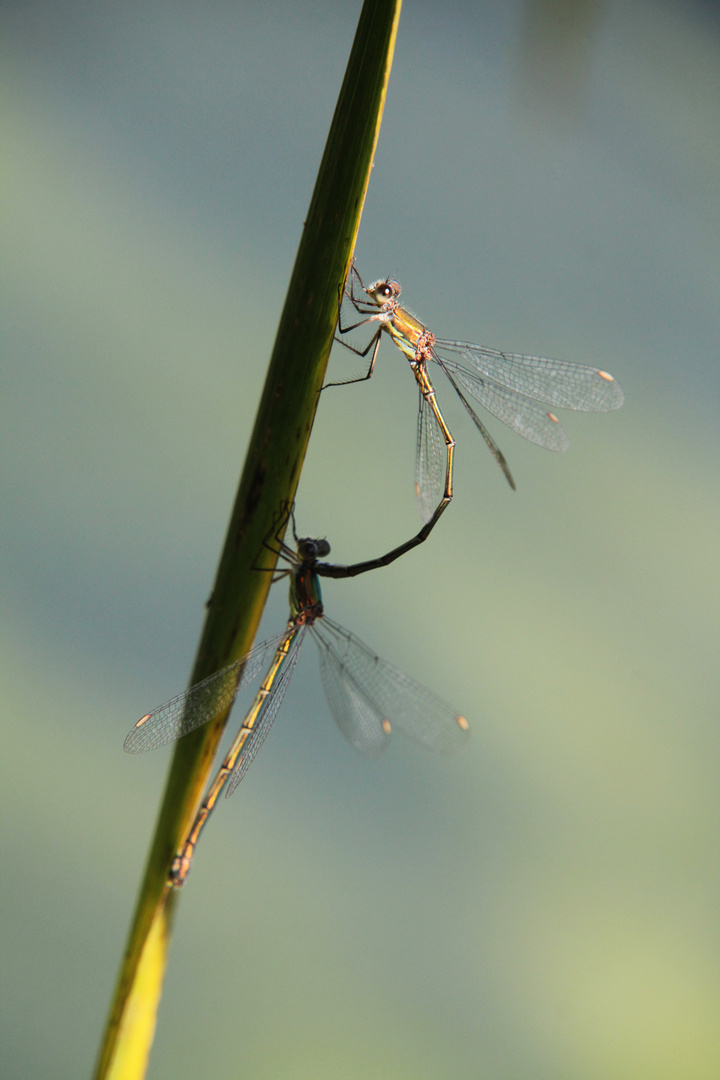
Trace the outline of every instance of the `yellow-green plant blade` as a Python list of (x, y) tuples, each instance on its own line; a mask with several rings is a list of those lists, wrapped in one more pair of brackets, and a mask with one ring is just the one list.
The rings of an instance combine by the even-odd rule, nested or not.
[[(293, 500), (307, 446), (332, 341), (337, 311), (338, 287), (344, 279), (355, 242), (380, 124), (400, 11), (400, 0), (365, 0), (326, 146), (292, 275), (251, 440), (190, 682), (195, 682), (247, 652), (255, 635), (273, 575), (252, 569), (259, 564), (271, 566), (273, 558), (263, 545), (282, 504)], [(152, 1042), (177, 893), (167, 889), (166, 880), (171, 860), (187, 831), (201, 797), (227, 716), (222, 716), (179, 742), (174, 754), (95, 1075), (97, 1079), (134, 1080), (144, 1075)]]

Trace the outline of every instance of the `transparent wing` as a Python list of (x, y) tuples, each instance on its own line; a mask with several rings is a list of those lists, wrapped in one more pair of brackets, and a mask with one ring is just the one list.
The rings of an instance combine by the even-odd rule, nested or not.
[(139, 753), (155, 749), (176, 740), (208, 722), (231, 705), (240, 689), (252, 682), (266, 665), (267, 658), (276, 651), (279, 644), (287, 635), (287, 631), (260, 644), (239, 660), (213, 674), (157, 708), (140, 719), (125, 739), (124, 750), (129, 753)]
[(431, 519), (444, 494), (447, 450), (443, 435), (437, 420), (425, 397), (420, 392), (419, 401), (416, 465), (416, 492), (421, 518), (425, 524)]
[[(539, 403), (517, 392), (473, 374), (458, 364), (443, 358), (440, 363), (456, 389), (461, 394), (456, 383), (490, 412), (524, 438), (549, 450), (564, 451), (569, 446), (567, 437), (557, 418)], [(464, 403), (477, 423), (477, 419), (463, 398)]]
[(451, 752), (464, 746), (469, 734), (468, 722), (444, 702), (400, 670), (381, 659), (356, 637), (325, 616), (311, 627), (319, 649), (322, 678), (330, 708), (340, 729), (349, 741), (362, 752), (373, 755), (380, 754), (388, 743), (392, 729), (400, 730), (434, 751)]
[(332, 633), (325, 635), (315, 626), (315, 636), (318, 645), (322, 682), (330, 709), (337, 724), (343, 734), (356, 749), (370, 756), (378, 756), (389, 743), (390, 729), (386, 719), (369, 698), (356, 678), (352, 676), (345, 666), (332, 641)]
[[(546, 358), (508, 353), (485, 348), (471, 343), (436, 340), (434, 347), (444, 361), (456, 372), (465, 371), (472, 376), (481, 378), (522, 396), (552, 406), (583, 411), (607, 411), (619, 408), (623, 404), (624, 394), (616, 380), (607, 372), (588, 366)], [(455, 358), (458, 354), (462, 359), (462, 363)], [(475, 395), (468, 385), (468, 392)]]
[(301, 645), (307, 629), (307, 624), (296, 634), (286, 658), (271, 688), (264, 705), (260, 712), (250, 735), (246, 741), (241, 754), (228, 780), (225, 797), (229, 798), (243, 778), (264, 741), (280, 708), (297, 662)]
[(449, 370), (444, 366), (445, 374), (453, 386), (461, 401), (483, 438), (491, 453), (503, 472), (511, 488), (516, 491), (516, 486), (507, 462), (501, 450), (463, 394)]

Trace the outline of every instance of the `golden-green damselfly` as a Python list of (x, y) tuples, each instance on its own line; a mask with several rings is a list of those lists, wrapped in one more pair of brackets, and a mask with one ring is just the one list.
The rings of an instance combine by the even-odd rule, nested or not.
[(400, 730), (435, 751), (450, 752), (463, 746), (470, 731), (466, 719), (412, 678), (380, 658), (360, 640), (324, 614), (319, 578), (351, 577), (388, 564), (421, 541), (416, 537), (382, 557), (351, 565), (337, 565), (318, 561), (331, 552), (327, 539), (296, 538), (296, 551), (279, 541), (278, 554), (290, 565), (278, 575), (290, 577), (290, 617), (284, 632), (253, 648), (248, 654), (141, 718), (125, 739), (124, 750), (133, 753), (154, 749), (184, 736), (231, 707), (239, 690), (266, 668), (265, 676), (236, 736), (204, 798), (185, 841), (172, 861), (167, 883), (179, 889), (188, 875), (196, 843), (224, 788), (228, 798), (244, 776), (267, 735), (289, 685), (305, 637), (309, 631), (318, 646), (322, 679), (330, 710), (342, 733), (357, 750), (375, 757), (389, 744), (392, 729)]
[[(437, 364), (449, 380), (513, 489), (515, 485), (504, 455), (466, 398), (467, 394), (521, 436), (549, 450), (564, 451), (569, 443), (557, 417), (543, 406), (584, 411), (609, 411), (621, 407), (625, 395), (616, 380), (608, 372), (593, 367), (535, 356), (527, 356), (490, 349), (467, 342), (441, 340), (398, 303), (402, 287), (392, 278), (381, 279), (365, 287), (353, 262), (339, 305), (338, 331), (342, 336), (367, 324), (377, 325), (377, 331), (362, 351), (339, 338), (339, 342), (360, 356), (371, 358), (366, 375), (345, 382), (364, 381), (372, 376), (383, 331), (387, 333), (409, 362), (420, 391), (416, 469), (416, 492), (423, 521), (429, 522), (445, 509), (453, 495), (453, 454), (455, 442), (440, 411), (428, 372), (428, 360)], [(342, 324), (342, 301), (347, 298), (361, 318), (347, 326)]]

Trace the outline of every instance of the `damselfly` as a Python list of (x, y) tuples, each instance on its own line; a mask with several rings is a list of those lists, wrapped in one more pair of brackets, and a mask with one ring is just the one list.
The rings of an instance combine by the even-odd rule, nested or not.
[[(525, 356), (489, 349), (468, 342), (440, 340), (398, 303), (402, 287), (390, 277), (365, 287), (353, 263), (347, 285), (341, 295), (338, 329), (341, 336), (370, 323), (379, 327), (364, 350), (360, 350), (339, 339), (352, 352), (371, 359), (367, 374), (350, 382), (367, 380), (372, 375), (383, 331), (385, 331), (409, 361), (420, 391), (417, 444), (416, 487), (421, 516), (427, 522), (444, 509), (452, 497), (454, 440), (437, 404), (427, 368), (430, 359), (443, 370), (514, 490), (515, 484), (504, 456), (466, 398), (467, 394), (521, 436), (549, 450), (564, 451), (569, 443), (557, 417), (543, 406), (602, 412), (621, 407), (625, 395), (612, 375), (597, 368), (534, 356)], [(342, 300), (346, 296), (361, 318), (347, 327), (342, 325)], [(355, 292), (356, 283), (365, 296)]]
[(249, 684), (268, 665), (265, 676), (240, 729), (209, 788), (186, 839), (174, 859), (169, 874), (169, 883), (178, 888), (185, 882), (197, 841), (224, 787), (229, 797), (245, 774), (263, 742), (280, 707), (297, 662), (302, 643), (309, 631), (318, 646), (322, 679), (328, 703), (340, 730), (356, 749), (368, 755), (379, 755), (388, 745), (393, 727), (435, 751), (450, 752), (463, 746), (470, 731), (466, 719), (410, 677), (377, 656), (371, 649), (324, 614), (319, 577), (350, 577), (387, 564), (419, 542), (417, 537), (382, 557), (345, 567), (317, 561), (331, 552), (327, 539), (296, 538), (296, 552), (282, 542), (279, 553), (290, 565), (280, 576), (290, 576), (290, 616), (285, 632), (256, 646), (244, 657), (207, 678), (140, 719), (125, 740), (124, 749), (132, 753), (154, 749), (182, 737), (230, 708), (240, 688)]

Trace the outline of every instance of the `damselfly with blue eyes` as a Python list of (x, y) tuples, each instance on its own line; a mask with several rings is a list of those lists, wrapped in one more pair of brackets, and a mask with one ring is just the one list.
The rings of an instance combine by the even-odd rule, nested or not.
[(416, 537), (380, 558), (347, 566), (318, 562), (331, 551), (326, 539), (296, 538), (296, 552), (281, 542), (278, 552), (290, 565), (280, 576), (290, 576), (290, 617), (284, 632), (256, 646), (245, 656), (197, 684), (140, 719), (125, 739), (124, 749), (132, 754), (158, 748), (191, 732), (231, 707), (239, 690), (252, 682), (267, 665), (265, 676), (240, 729), (207, 792), (186, 839), (173, 861), (167, 881), (179, 889), (186, 879), (197, 841), (224, 787), (229, 797), (245, 774), (263, 742), (282, 703), (306, 635), (310, 633), (318, 646), (322, 679), (328, 703), (338, 727), (355, 748), (368, 755), (378, 755), (388, 746), (393, 728), (407, 734), (434, 751), (449, 752), (463, 747), (470, 731), (466, 719), (410, 677), (382, 659), (356, 637), (324, 614), (319, 577), (350, 577), (387, 564), (421, 541)]
[[(338, 329), (341, 336), (370, 323), (378, 328), (365, 349), (358, 349), (339, 338), (339, 342), (360, 356), (371, 358), (366, 375), (345, 382), (363, 381), (371, 377), (384, 330), (409, 361), (420, 391), (417, 444), (416, 489), (421, 516), (426, 523), (439, 515), (452, 498), (454, 440), (437, 404), (428, 369), (428, 360), (438, 365), (449, 380), (513, 489), (515, 484), (502, 452), (466, 398), (467, 394), (521, 436), (549, 450), (562, 451), (568, 447), (567, 437), (554, 413), (544, 407), (603, 412), (621, 407), (625, 396), (614, 377), (602, 369), (534, 356), (525, 356), (489, 349), (468, 342), (440, 340), (398, 303), (402, 287), (390, 277), (365, 287), (353, 262), (346, 287), (341, 294)], [(350, 325), (342, 325), (342, 301), (346, 297), (361, 318)]]

